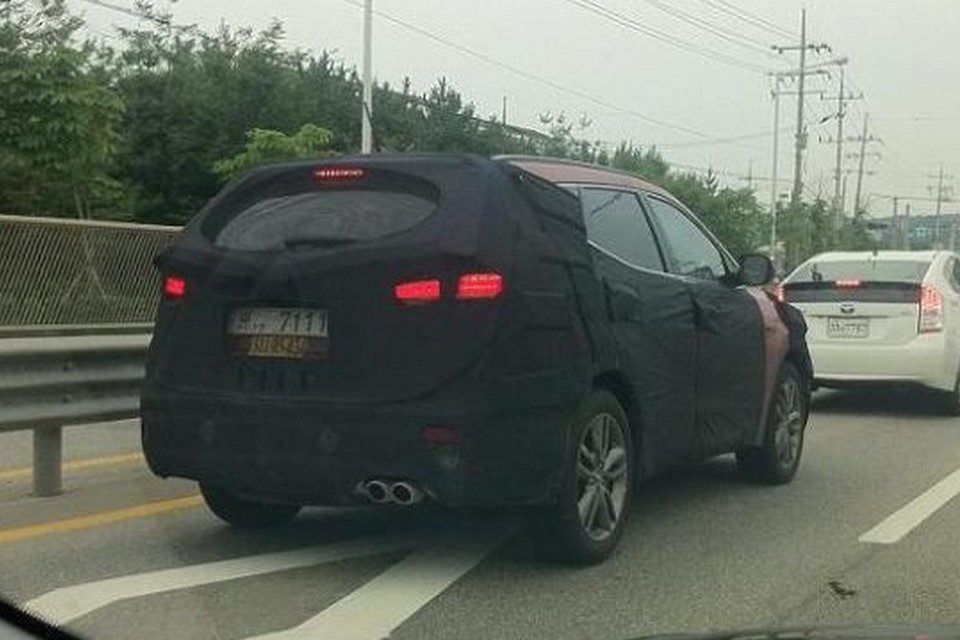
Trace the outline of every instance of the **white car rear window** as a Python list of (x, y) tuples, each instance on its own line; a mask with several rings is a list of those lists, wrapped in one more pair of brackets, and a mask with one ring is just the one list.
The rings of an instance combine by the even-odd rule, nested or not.
[(811, 261), (797, 269), (788, 279), (788, 283), (813, 282), (831, 282), (847, 280), (855, 280), (863, 282), (900, 282), (917, 284), (922, 281), (931, 263), (931, 260), (850, 260), (848, 261)]

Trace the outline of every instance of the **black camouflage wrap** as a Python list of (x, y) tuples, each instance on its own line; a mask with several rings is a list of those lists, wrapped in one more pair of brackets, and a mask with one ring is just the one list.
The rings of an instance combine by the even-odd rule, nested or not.
[[(596, 383), (616, 387), (636, 427), (645, 473), (675, 461), (727, 450), (754, 433), (762, 405), (762, 324), (755, 304), (746, 293), (709, 291), (685, 280), (629, 268), (588, 244), (577, 197), (508, 163), (458, 155), (404, 155), (348, 158), (265, 167), (228, 186), (189, 224), (176, 244), (156, 259), (160, 271), (185, 276), (189, 292), (182, 301), (161, 301), (142, 394), (143, 442), (149, 466), (159, 475), (186, 477), (226, 486), (242, 495), (301, 504), (344, 504), (358, 502), (357, 484), (373, 477), (405, 478), (420, 484), (432, 498), (446, 504), (528, 504), (550, 500), (558, 485), (568, 415)], [(306, 246), (284, 251), (241, 252), (218, 249), (211, 240), (224, 219), (258, 198), (318, 188), (312, 176), (316, 166), (362, 167), (379, 181), (412, 176), (437, 186), (437, 213), (401, 233), (350, 246)], [(322, 307), (329, 313), (330, 349), (326, 360), (309, 362), (236, 356), (225, 345), (229, 310), (250, 305)], [(453, 300), (449, 294), (436, 304), (404, 309), (391, 296), (396, 282), (439, 276), (447, 293), (462, 272), (497, 271), (507, 284), (500, 299), (479, 303)], [(420, 433), (430, 426), (456, 427), (461, 439), (457, 445), (428, 445)]]

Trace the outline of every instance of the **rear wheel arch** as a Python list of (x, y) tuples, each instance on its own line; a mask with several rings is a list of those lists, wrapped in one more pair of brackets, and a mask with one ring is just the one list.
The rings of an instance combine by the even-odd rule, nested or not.
[(642, 478), (643, 444), (643, 424), (640, 409), (640, 405), (637, 393), (627, 376), (621, 371), (613, 369), (605, 371), (596, 375), (593, 379), (591, 387), (595, 390), (603, 390), (612, 394), (623, 408), (627, 416), (634, 449), (634, 456), (636, 472), (634, 477), (638, 480)]

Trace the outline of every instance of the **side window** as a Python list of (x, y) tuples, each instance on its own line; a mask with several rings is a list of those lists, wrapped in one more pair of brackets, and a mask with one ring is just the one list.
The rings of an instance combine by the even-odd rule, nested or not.
[(950, 274), (951, 276), (951, 283), (956, 291), (960, 291), (960, 260), (955, 258), (951, 259), (952, 269)]
[(589, 240), (610, 253), (635, 266), (663, 272), (663, 265), (655, 239), (636, 195), (630, 192), (610, 189), (584, 188), (580, 190), (585, 224)]
[(726, 275), (727, 271), (722, 255), (717, 248), (686, 215), (674, 206), (654, 197), (649, 196), (653, 217), (663, 240), (666, 257), (673, 273), (708, 280), (717, 280)]

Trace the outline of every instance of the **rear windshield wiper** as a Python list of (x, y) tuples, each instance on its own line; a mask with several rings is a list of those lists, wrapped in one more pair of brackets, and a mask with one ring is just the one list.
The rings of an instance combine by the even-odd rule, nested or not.
[(333, 247), (348, 245), (357, 243), (357, 240), (348, 238), (338, 238), (318, 236), (305, 236), (303, 237), (289, 238), (284, 241), (284, 248), (290, 248), (300, 246)]

